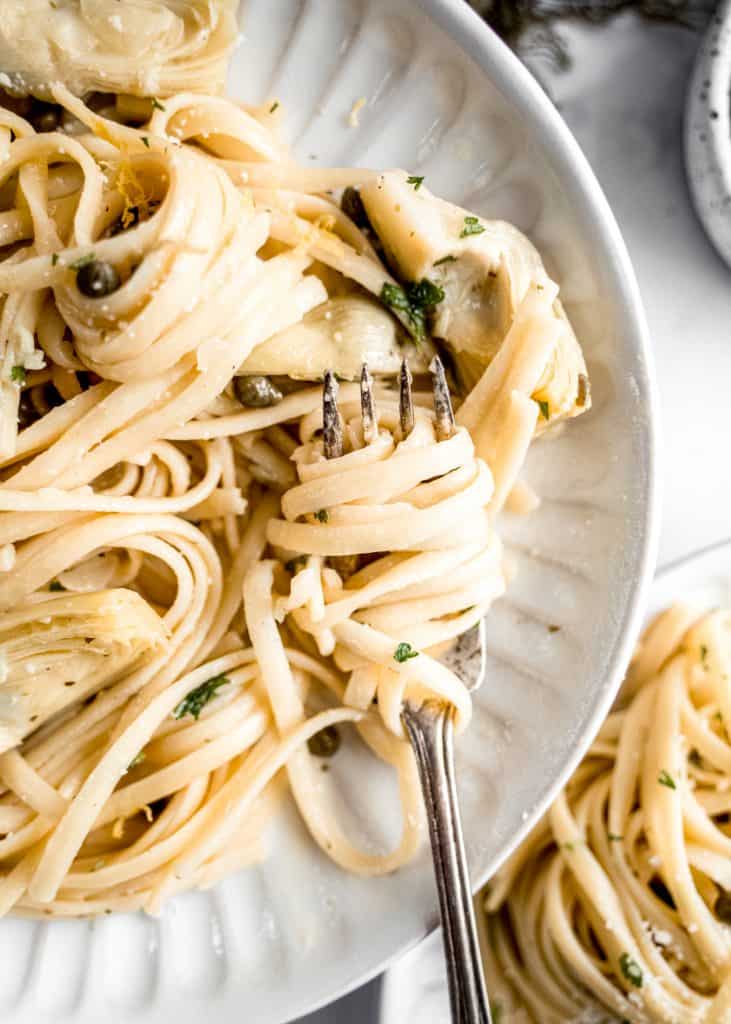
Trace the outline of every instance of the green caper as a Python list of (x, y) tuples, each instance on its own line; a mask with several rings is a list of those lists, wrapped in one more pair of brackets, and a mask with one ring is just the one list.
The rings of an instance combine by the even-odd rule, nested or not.
[(332, 757), (338, 750), (341, 742), (339, 733), (336, 726), (331, 725), (324, 728), (309, 738), (307, 742), (309, 751), (315, 756), (327, 758)]
[(719, 919), (725, 923), (731, 924), (731, 891), (722, 890), (716, 900), (714, 907), (714, 912)]
[(93, 259), (79, 268), (76, 278), (77, 287), (81, 293), (91, 298), (99, 298), (107, 296), (117, 290), (121, 283), (119, 275), (115, 267), (111, 264), (105, 261)]
[(57, 130), (59, 126), (62, 112), (60, 106), (39, 101), (34, 101), (32, 108), (32, 113), (31, 120), (33, 125), (38, 132), (52, 132)]
[(234, 390), (237, 398), (243, 405), (253, 408), (262, 408), (278, 404), (283, 398), (282, 392), (274, 385), (269, 377), (261, 375), (248, 375), (234, 378)]

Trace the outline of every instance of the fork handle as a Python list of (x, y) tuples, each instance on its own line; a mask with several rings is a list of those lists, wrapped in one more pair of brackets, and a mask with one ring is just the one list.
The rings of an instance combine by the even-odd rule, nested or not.
[(455, 783), (453, 748), (453, 718), (451, 706), (436, 702), (428, 701), (417, 707), (406, 704), (401, 715), (415, 753), (426, 810), (441, 914), (452, 1020), (456, 1024), (491, 1024), (476, 926)]

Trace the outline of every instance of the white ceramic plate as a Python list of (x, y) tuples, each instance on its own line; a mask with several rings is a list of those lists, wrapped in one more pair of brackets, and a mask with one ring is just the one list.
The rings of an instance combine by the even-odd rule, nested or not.
[[(277, 97), (288, 112), (291, 134), (301, 160), (333, 164), (400, 165), (425, 175), (430, 188), (481, 213), (511, 220), (531, 234), (557, 280), (589, 361), (596, 407), (553, 443), (535, 446), (527, 475), (543, 496), (542, 508), (529, 519), (504, 522), (519, 572), (508, 599), (496, 606), (488, 624), (491, 652), (488, 682), (479, 695), (474, 721), (459, 750), (460, 787), (473, 880), (479, 884), (515, 845), (576, 763), (610, 704), (636, 633), (639, 607), (654, 557), (653, 404), (642, 313), (626, 252), (597, 183), (556, 111), (528, 74), (461, 0), (247, 0), (242, 11), (243, 40), (231, 69), (231, 92), (255, 100)], [(295, 816), (288, 811), (272, 839), (271, 855), (262, 866), (227, 881), (211, 892), (177, 898), (158, 921), (136, 915), (50, 925), (11, 920), (0, 923), (0, 1019), (9, 1024), (68, 1019), (77, 1024), (199, 1022), (204, 1013), (219, 1024), (275, 1024), (324, 1003), (373, 975), (435, 927), (436, 905), (428, 853), (398, 875), (374, 881), (347, 878), (310, 844)], [(355, 833), (375, 846), (393, 841), (400, 828), (391, 777), (360, 754), (337, 758)], [(349, 127), (348, 114), (361, 96), (366, 99), (358, 128)]]
[[(446, 976), (444, 970), (441, 933), (437, 931), (426, 941), (405, 956), (389, 970), (383, 981), (379, 1024), (442, 1024), (449, 1019), (449, 1005)], [(650, 592), (646, 619), (679, 600), (703, 609), (731, 604), (731, 541), (709, 547), (674, 563), (662, 570), (656, 578)]]

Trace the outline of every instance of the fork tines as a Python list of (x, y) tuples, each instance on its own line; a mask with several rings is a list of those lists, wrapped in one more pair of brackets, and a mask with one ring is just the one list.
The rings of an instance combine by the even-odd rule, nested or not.
[(338, 385), (336, 378), (333, 372), (329, 370), (324, 374), (323, 401), (323, 449), (326, 460), (342, 457), (343, 451), (343, 431), (337, 403)]
[(455, 422), (449, 389), (443, 364), (439, 356), (435, 355), (430, 364), (429, 369), (432, 376), (432, 383), (436, 424), (436, 434), (439, 441), (446, 440), (454, 434)]
[(407, 438), (414, 428), (414, 412), (412, 392), (412, 375), (407, 360), (405, 359), (401, 363), (400, 376), (399, 401), (399, 408), (401, 435), (403, 439)]
[[(328, 369), (324, 376), (323, 399), (323, 448), (325, 457), (329, 460), (343, 456), (343, 428), (337, 404), (338, 384), (334, 373)], [(439, 356), (434, 356), (429, 367), (431, 375), (437, 441), (443, 441), (452, 436), (455, 430), (455, 422), (450, 393), (443, 364)], [(366, 445), (372, 443), (378, 435), (378, 418), (373, 392), (373, 380), (366, 363), (362, 365), (360, 380), (360, 392), (363, 440)], [(412, 389), (412, 373), (405, 358), (401, 364), (399, 380), (399, 415), (401, 438), (408, 438), (414, 427), (414, 407)]]
[(373, 396), (371, 375), (365, 362), (361, 368), (360, 391), (363, 439), (365, 444), (370, 444), (377, 438), (378, 430), (377, 413)]

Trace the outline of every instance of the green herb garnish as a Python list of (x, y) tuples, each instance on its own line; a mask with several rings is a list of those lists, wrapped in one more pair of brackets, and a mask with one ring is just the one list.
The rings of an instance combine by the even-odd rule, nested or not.
[(418, 656), (419, 652), (414, 650), (408, 642), (400, 642), (397, 646), (392, 657), (399, 663), (403, 663)]
[(10, 376), (13, 383), (21, 385), (26, 382), (26, 371), (24, 367), (19, 365), (16, 365), (12, 367)]
[(445, 294), (443, 289), (427, 278), (423, 278), (418, 282), (410, 283), (404, 288), (396, 284), (384, 283), (380, 293), (380, 300), (395, 312), (417, 341), (422, 340), (426, 332), (426, 312), (443, 301)]
[(158, 110), (165, 111), (165, 107), (156, 97), (152, 97), (151, 103), (153, 108)]
[(493, 1024), (501, 1024), (503, 1011), (502, 1003), (491, 999), (489, 1003), (490, 1013), (492, 1018)]
[(59, 254), (54, 252), (51, 257), (52, 266), (56, 266), (58, 262), (59, 258)]
[(441, 258), (433, 263), (433, 266), (436, 267), (451, 262), (455, 262), (457, 258), (453, 255), (449, 254)]
[(58, 580), (52, 580), (49, 585), (49, 591), (54, 592), (64, 592), (66, 589), (62, 583)]
[(325, 509), (321, 509), (314, 513), (314, 517), (321, 523), (327, 523), (329, 519), (329, 512)]
[(407, 184), (414, 186), (414, 191), (418, 191), (424, 180), (424, 176), (416, 176), (412, 175), (407, 177)]
[(341, 740), (339, 733), (335, 725), (329, 725), (319, 731), (309, 738), (307, 742), (308, 748), (311, 753), (316, 756), (326, 758), (332, 757), (336, 753), (339, 748)]
[(269, 109), (269, 114), (273, 113), (277, 110), (280, 105), (279, 101), (277, 100), (278, 101), (274, 101)]
[(662, 785), (674, 790), (678, 789), (672, 776), (664, 769), (660, 773), (658, 777), (658, 782)]
[(622, 835), (611, 833), (613, 832), (608, 832), (607, 835), (609, 842), (618, 842), (623, 841), (624, 837)]
[(149, 137), (145, 136), (141, 136), (141, 140), (148, 150), (150, 147), (150, 142)]
[(144, 751), (140, 751), (131, 761), (128, 766), (128, 771), (136, 767), (145, 761), (146, 755)]
[(643, 984), (643, 973), (639, 964), (631, 958), (627, 952), (621, 954), (619, 961), (620, 968), (623, 976), (635, 987), (641, 988)]
[(708, 649), (707, 645), (703, 644), (700, 647), (700, 659), (705, 671), (709, 670), (708, 669), (707, 659), (708, 653)]
[(77, 271), (89, 265), (96, 260), (93, 252), (92, 253), (88, 253), (78, 258), (78, 259), (69, 265), (71, 269)]
[(475, 235), (479, 235), (485, 231), (484, 227), (480, 222), (478, 217), (474, 216), (465, 216), (462, 230), (459, 237), (464, 238)]
[(538, 400), (538, 403), (542, 417), (548, 422), (550, 418), (550, 405), (548, 401), (544, 400)]
[(218, 689), (231, 682), (225, 675), (218, 675), (211, 678), (190, 691), (187, 695), (174, 709), (172, 713), (173, 718), (179, 719), (190, 713), (197, 721), (203, 708), (215, 695)]

